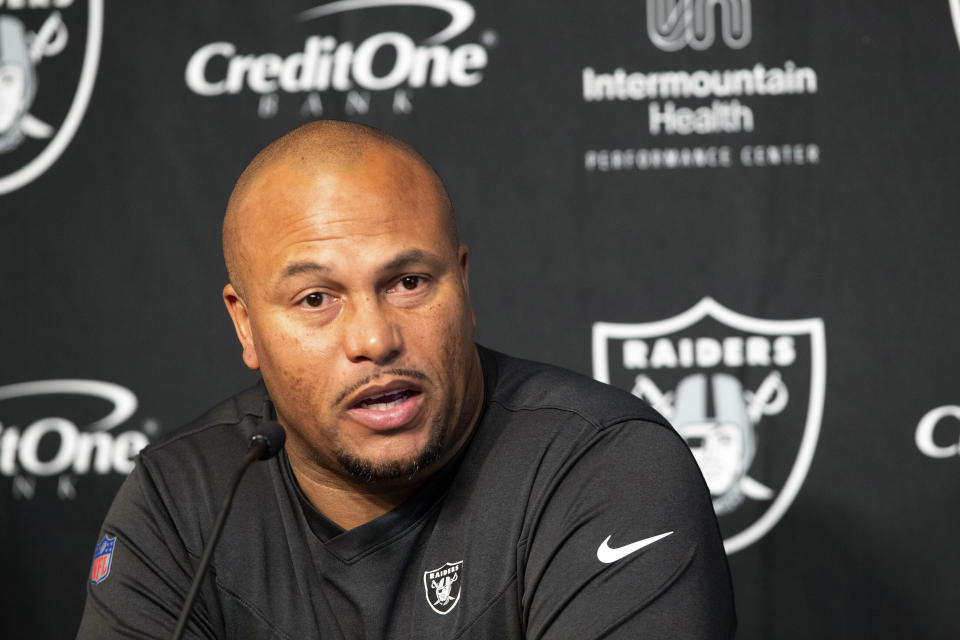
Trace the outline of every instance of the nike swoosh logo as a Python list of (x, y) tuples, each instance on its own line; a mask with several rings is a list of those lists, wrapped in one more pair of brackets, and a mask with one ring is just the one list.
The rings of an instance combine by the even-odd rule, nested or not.
[(666, 533), (654, 536), (617, 548), (611, 548), (608, 544), (612, 536), (609, 536), (602, 542), (597, 551), (597, 559), (604, 563), (611, 563), (621, 559), (668, 536), (674, 532), (672, 531)]

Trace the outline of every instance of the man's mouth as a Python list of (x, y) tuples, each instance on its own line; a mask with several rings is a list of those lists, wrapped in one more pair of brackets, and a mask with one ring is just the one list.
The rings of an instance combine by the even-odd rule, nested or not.
[(411, 396), (420, 393), (409, 389), (405, 389), (397, 392), (391, 392), (376, 396), (370, 397), (360, 401), (354, 406), (375, 411), (383, 411), (397, 406)]
[(419, 413), (424, 401), (424, 395), (421, 390), (403, 382), (394, 382), (383, 388), (370, 388), (360, 391), (360, 398), (348, 407), (347, 413), (353, 420), (373, 430), (382, 431), (402, 428), (412, 422)]

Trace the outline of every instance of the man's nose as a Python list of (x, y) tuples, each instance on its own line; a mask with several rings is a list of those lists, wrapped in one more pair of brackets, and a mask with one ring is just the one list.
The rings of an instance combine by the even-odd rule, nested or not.
[(351, 312), (347, 318), (345, 346), (346, 356), (353, 362), (369, 361), (379, 365), (385, 365), (396, 359), (402, 351), (403, 345), (401, 330), (389, 309), (375, 294), (353, 300)]

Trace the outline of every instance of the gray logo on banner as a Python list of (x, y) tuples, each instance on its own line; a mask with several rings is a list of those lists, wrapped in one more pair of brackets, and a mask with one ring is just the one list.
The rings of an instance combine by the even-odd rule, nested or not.
[[(85, 113), (92, 91), (99, 61), (102, 32), (103, 0), (89, 0), (85, 35), (77, 26), (81, 19), (71, 0), (34, 0), (30, 2), (0, 2), (0, 102), (0, 195), (21, 188), (41, 175), (56, 161), (70, 143)], [(55, 64), (48, 74), (44, 61), (63, 56), (83, 56), (79, 79), (64, 78)], [(71, 86), (74, 81), (77, 85), (69, 104), (57, 98), (59, 87)], [(42, 141), (42, 146), (26, 144), (30, 140)], [(47, 115), (42, 119), (36, 115), (38, 111)]]
[(647, 29), (651, 42), (661, 50), (670, 52), (677, 51), (687, 46), (696, 50), (704, 50), (713, 45), (717, 35), (716, 10), (719, 6), (721, 23), (721, 35), (724, 42), (729, 48), (740, 49), (750, 43), (752, 37), (750, 0), (647, 0)]

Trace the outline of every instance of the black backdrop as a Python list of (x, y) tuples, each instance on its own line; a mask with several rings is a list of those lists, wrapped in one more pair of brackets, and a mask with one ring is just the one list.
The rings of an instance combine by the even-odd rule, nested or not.
[(565, 366), (641, 393), (681, 422), (691, 406), (683, 381), (732, 377), (755, 455), (738, 456), (697, 441), (698, 451), (735, 476), (736, 500), (718, 507), (734, 575), (742, 638), (878, 637), (953, 638), (959, 636), (960, 440), (958, 253), (960, 50), (960, 2), (669, 0), (530, 3), (501, 0), (154, 2), (0, 1), (0, 544), (3, 572), (0, 625), (3, 637), (69, 637), (77, 626), (98, 525), (137, 448), (250, 382), (218, 294), (225, 280), (219, 247), (219, 221), (234, 179), (260, 146), (318, 115), (371, 123), (411, 143), (440, 169), (455, 202), (462, 236), (472, 249), (471, 282), (481, 342), (500, 350)]

